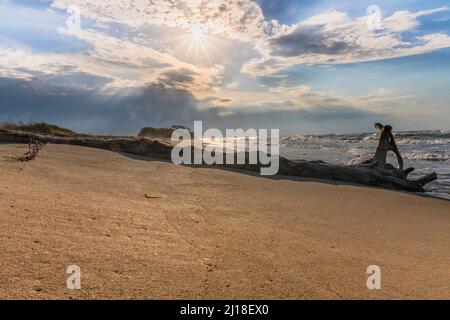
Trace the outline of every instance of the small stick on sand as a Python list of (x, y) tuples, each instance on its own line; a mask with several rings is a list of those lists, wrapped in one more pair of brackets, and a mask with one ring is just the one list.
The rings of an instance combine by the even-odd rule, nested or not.
[(21, 161), (28, 162), (35, 159), (40, 151), (45, 147), (46, 143), (38, 139), (31, 137), (28, 146), (29, 149), (27, 153), (26, 153), (21, 157), (18, 159)]

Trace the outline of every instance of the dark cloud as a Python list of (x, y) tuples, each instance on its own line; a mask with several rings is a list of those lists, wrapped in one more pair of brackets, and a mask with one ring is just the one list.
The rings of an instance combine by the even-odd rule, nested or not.
[(288, 19), (286, 18), (294, 17), (298, 16), (299, 12), (304, 12), (306, 8), (314, 5), (318, 5), (323, 0), (255, 0), (259, 5), (263, 11), (265, 17), (269, 19), (277, 19), (281, 21)]
[(355, 49), (350, 43), (340, 40), (338, 36), (324, 31), (324, 27), (320, 25), (305, 26), (299, 25), (295, 30), (290, 33), (271, 39), (270, 42), (273, 47), (272, 52), (274, 55), (288, 57), (298, 56), (306, 54), (314, 54), (335, 55), (344, 54)]
[[(366, 131), (371, 130), (373, 123), (378, 121), (385, 122), (393, 117), (344, 106), (318, 106), (314, 108), (283, 110), (275, 110), (260, 112), (248, 112), (242, 111), (238, 113), (223, 117), (216, 123), (216, 119), (209, 119), (209, 124), (219, 128), (279, 128), (282, 133), (325, 133), (348, 132)], [(226, 108), (215, 111), (225, 111)]]
[(0, 78), (0, 119), (47, 121), (86, 133), (128, 135), (137, 133), (144, 126), (165, 127), (175, 124), (179, 124), (191, 127), (194, 120), (203, 120), (205, 128), (212, 127), (221, 129), (230, 128), (279, 128), (285, 133), (322, 133), (370, 130), (373, 122), (388, 120), (386, 116), (343, 106), (320, 106), (310, 109), (288, 109), (268, 111), (251, 111), (259, 108), (243, 109), (230, 113), (230, 109), (224, 107), (200, 109), (197, 106), (207, 102), (196, 100), (190, 92), (161, 85), (153, 85), (140, 89), (132, 89), (114, 94), (82, 88), (60, 88), (49, 85), (45, 91), (40, 87), (35, 87), (32, 81)]
[(0, 119), (13, 119), (27, 121), (46, 121), (70, 127), (76, 130), (88, 133), (115, 134), (135, 134), (142, 126), (168, 126), (175, 123), (189, 123), (195, 104), (195, 100), (189, 92), (175, 89), (160, 85), (152, 85), (142, 89), (130, 89), (112, 94), (100, 91), (73, 87), (67, 88), (49, 84), (45, 88), (37, 84), (39, 80), (29, 81), (1, 78), (0, 83)]
[(194, 77), (196, 74), (192, 70), (186, 69), (181, 69), (177, 70), (173, 70), (169, 71), (163, 73), (160, 79), (161, 82), (169, 86), (174, 86), (178, 84), (186, 84), (191, 83), (194, 81)]

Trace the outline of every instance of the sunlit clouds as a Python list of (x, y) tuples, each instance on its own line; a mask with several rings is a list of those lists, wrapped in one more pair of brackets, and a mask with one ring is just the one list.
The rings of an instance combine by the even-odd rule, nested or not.
[[(367, 22), (370, 16), (364, 5), (348, 11), (342, 4), (336, 9), (317, 5), (308, 17), (304, 14), (306, 7), (301, 0), (295, 7), (291, 2), (286, 8), (275, 13), (265, 12), (256, 0), (226, 0), (222, 1), (192, 0), (179, 1), (157, 0), (104, 1), (90, 0), (48, 0), (35, 5), (12, 1), (2, 5), (0, 28), (0, 77), (42, 83), (57, 78), (70, 79), (59, 84), (109, 95), (140, 92), (148, 88), (161, 88), (165, 92), (183, 91), (193, 100), (188, 103), (198, 111), (215, 110), (219, 115), (228, 116), (242, 112), (282, 112), (319, 107), (334, 108), (358, 108), (368, 112), (379, 112), (400, 115), (404, 107), (389, 110), (388, 105), (400, 106), (401, 100), (413, 106), (418, 106), (417, 93), (399, 84), (388, 88), (380, 75), (369, 85), (336, 80), (336, 67), (347, 73), (346, 68), (368, 62), (384, 63), (393, 59), (422, 56), (450, 47), (450, 29), (446, 19), (450, 14), (449, 9), (439, 1), (431, 1), (418, 7), (410, 5), (395, 10), (381, 2), (380, 28), (370, 29)], [(66, 23), (75, 13), (79, 13), (80, 27)], [(144, 106), (126, 107), (136, 114)], [(22, 23), (18, 23), (19, 16), (26, 17)], [(420, 114), (413, 107), (410, 114)]]

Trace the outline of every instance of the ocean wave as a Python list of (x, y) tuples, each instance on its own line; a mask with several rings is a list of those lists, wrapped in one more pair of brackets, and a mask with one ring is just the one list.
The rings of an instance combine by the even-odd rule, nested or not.
[[(356, 141), (378, 141), (379, 137), (379, 132), (374, 132), (372, 133), (362, 133), (340, 134), (309, 135), (298, 135), (284, 136), (281, 140), (286, 142), (299, 141), (303, 142), (314, 141), (323, 141), (327, 140), (355, 142)], [(398, 132), (394, 133), (396, 140), (408, 144), (420, 143), (433, 144), (441, 144), (450, 143), (450, 132), (441, 130), (431, 130), (427, 131), (414, 131)]]
[(424, 139), (427, 140), (427, 139), (431, 140), (438, 139), (450, 139), (450, 133), (449, 131), (437, 130), (429, 130), (427, 131), (419, 131), (399, 132), (395, 133), (395, 136), (402, 138)]
[(402, 155), (404, 159), (412, 160), (433, 161), (440, 161), (438, 162), (444, 161), (448, 161), (450, 160), (450, 156), (447, 154), (428, 153), (424, 152), (406, 152)]
[[(438, 181), (433, 182), (428, 185), (430, 195), (436, 196), (441, 198), (450, 199), (450, 131), (415, 131), (413, 132), (400, 132), (394, 134), (398, 146), (406, 165), (417, 169), (411, 174), (411, 178), (417, 178), (427, 173), (434, 171), (438, 173)], [(370, 158), (374, 154), (379, 138), (379, 133), (373, 133), (332, 135), (299, 135), (283, 137), (281, 141), (282, 148), (290, 156), (296, 158), (303, 158), (350, 165), (358, 164)], [(389, 152), (388, 163), (397, 164), (394, 154)]]

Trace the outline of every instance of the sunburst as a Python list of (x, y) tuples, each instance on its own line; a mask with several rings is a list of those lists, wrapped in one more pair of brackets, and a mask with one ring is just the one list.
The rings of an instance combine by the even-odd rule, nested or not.
[(193, 24), (191, 27), (191, 33), (192, 41), (195, 42), (204, 42), (204, 34), (201, 26), (197, 24)]
[(190, 23), (188, 27), (185, 28), (185, 34), (179, 36), (179, 44), (176, 50), (178, 50), (188, 57), (200, 63), (206, 63), (210, 64), (211, 60), (209, 55), (214, 54), (216, 41), (213, 36), (208, 34), (208, 29), (206, 26), (199, 23)]

